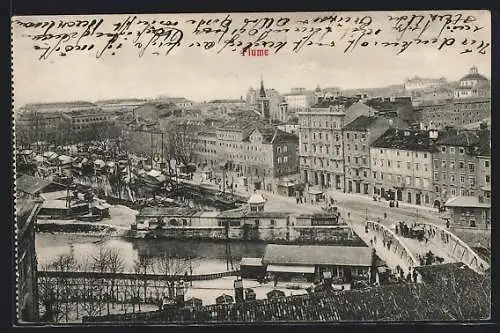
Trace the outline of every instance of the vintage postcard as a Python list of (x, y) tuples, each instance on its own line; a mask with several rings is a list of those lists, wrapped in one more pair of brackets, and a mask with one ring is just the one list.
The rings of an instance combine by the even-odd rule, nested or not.
[(193, 324), (287, 322), (475, 321), (491, 319), (491, 20), (489, 11), (435, 11), (149, 14), (69, 16), (21, 16), (12, 18), (14, 122), (17, 291), (17, 324)]

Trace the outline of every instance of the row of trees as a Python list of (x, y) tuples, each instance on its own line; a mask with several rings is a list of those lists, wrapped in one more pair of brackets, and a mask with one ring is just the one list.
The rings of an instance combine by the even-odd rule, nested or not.
[[(139, 256), (132, 267), (136, 277), (132, 279), (120, 279), (116, 278), (104, 279), (99, 279), (89, 276), (78, 278), (49, 277), (42, 274), (38, 279), (39, 293), (39, 300), (43, 314), (40, 320), (51, 322), (66, 322), (75, 320), (83, 316), (94, 316), (127, 311), (128, 306), (132, 305), (132, 311), (141, 310), (141, 304), (150, 304), (159, 305), (163, 296), (175, 296), (176, 283), (172, 277), (187, 274), (192, 270), (191, 262), (166, 251), (162, 257)], [(42, 267), (42, 271), (71, 272), (78, 271), (82, 272), (121, 273), (125, 271), (125, 262), (123, 257), (117, 249), (100, 246), (97, 253), (88, 257), (82, 262), (77, 261), (72, 253), (58, 256), (50, 263)], [(158, 274), (166, 276), (164, 281), (148, 281), (148, 274)]]

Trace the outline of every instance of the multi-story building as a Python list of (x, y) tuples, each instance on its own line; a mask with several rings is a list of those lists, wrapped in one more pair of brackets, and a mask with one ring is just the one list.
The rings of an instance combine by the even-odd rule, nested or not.
[(297, 153), (298, 137), (261, 122), (248, 122), (240, 120), (231, 121), (216, 128), (205, 128), (199, 133), (194, 151), (195, 160), (198, 164), (210, 166), (215, 168), (222, 163), (227, 163), (229, 170), (248, 178), (255, 189), (273, 190), (274, 180), (280, 177), (296, 173), (298, 168)]
[(477, 154), (478, 160), (477, 173), (478, 193), (481, 201), (491, 203), (491, 130), (486, 129), (484, 125), (479, 134), (480, 136), (479, 148)]
[(440, 87), (447, 84), (446, 78), (423, 78), (416, 76), (412, 78), (407, 78), (404, 83), (404, 89), (406, 92), (410, 92), (426, 90), (433, 89)]
[(344, 159), (345, 171), (346, 192), (360, 193), (365, 194), (373, 194), (373, 189), (371, 186), (370, 149), (371, 144), (391, 127), (404, 128), (404, 124), (394, 124), (392, 120), (380, 117), (361, 115), (343, 127), (343, 144), (345, 160)]
[(342, 137), (342, 127), (344, 126), (345, 108), (341, 105), (338, 106), (330, 105), (326, 107), (311, 107), (307, 111), (298, 113), (299, 121), (299, 152), (300, 158), (299, 162), (301, 179), (306, 183), (343, 191), (344, 189), (344, 159)]
[(304, 88), (292, 88), (290, 93), (284, 95), (285, 102), (288, 104), (288, 109), (292, 111), (299, 112), (303, 111), (310, 107), (314, 103), (315, 99), (315, 95), (313, 91), (308, 91)]
[(464, 130), (450, 129), (445, 131), (440, 131), (437, 143), (437, 150), (433, 156), (434, 190), (437, 195), (434, 205), (439, 208), (450, 198), (458, 196), (478, 196), (478, 181), (477, 176), (478, 170), (477, 151), (480, 139), (478, 131), (468, 130)]
[(18, 144), (29, 143), (40, 141), (55, 142), (62, 141), (61, 135), (64, 134), (60, 127), (63, 123), (62, 113), (75, 111), (80, 112), (85, 112), (98, 108), (95, 104), (88, 102), (61, 102), (59, 103), (47, 103), (27, 104), (15, 112), (15, 119), (16, 137)]
[(72, 112), (66, 112), (62, 114), (62, 119), (70, 126), (73, 133), (81, 131), (93, 131), (97, 127), (108, 123), (113, 119), (114, 115), (109, 113), (104, 113), (101, 109), (97, 108), (92, 109), (71, 111)]
[(39, 301), (37, 275), (37, 261), (35, 247), (35, 228), (37, 215), (42, 206), (42, 200), (32, 200), (18, 199), (16, 202), (16, 212), (17, 217), (16, 221), (17, 229), (17, 275), (17, 305), (20, 322), (34, 322), (38, 321), (39, 315)]
[(423, 102), (414, 108), (415, 117), (417, 122), (421, 123), (424, 127), (435, 129), (443, 128), (447, 126), (462, 126), (483, 121), (486, 118), (491, 117), (491, 98), (487, 97), (476, 97), (474, 98), (427, 101)]
[(419, 205), (432, 205), (435, 197), (433, 186), (432, 154), (436, 151), (436, 143), (437, 135), (436, 131), (402, 130), (391, 128), (375, 141), (370, 149), (372, 179), (374, 194), (382, 197)]
[(458, 99), (474, 97), (491, 97), (491, 88), (490, 81), (483, 75), (479, 74), (477, 66), (472, 66), (468, 74), (463, 77), (459, 80), (458, 86), (455, 90), (454, 97)]
[(103, 111), (123, 113), (130, 112), (139, 107), (147, 103), (147, 101), (143, 99), (114, 99), (110, 100), (105, 100), (97, 101), (95, 104), (100, 107)]

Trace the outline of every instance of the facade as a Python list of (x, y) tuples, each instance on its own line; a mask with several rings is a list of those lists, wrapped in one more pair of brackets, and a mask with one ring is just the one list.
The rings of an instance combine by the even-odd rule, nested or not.
[(284, 96), (285, 101), (288, 105), (288, 110), (298, 112), (303, 111), (311, 106), (314, 102), (315, 97), (313, 93), (303, 90), (293, 90), (292, 88), (292, 92)]
[(408, 92), (427, 90), (437, 88), (447, 84), (446, 78), (421, 78), (417, 76), (411, 78), (407, 78), (404, 83), (404, 90)]
[(102, 110), (98, 108), (84, 110), (79, 110), (68, 112), (62, 113), (62, 118), (65, 123), (70, 126), (70, 127), (73, 132), (84, 131), (93, 131), (96, 127), (101, 126), (110, 122), (113, 118), (112, 114), (102, 112)]
[(99, 106), (103, 111), (123, 113), (126, 112), (130, 112), (139, 107), (145, 104), (148, 101), (141, 99), (116, 99), (112, 100), (104, 100), (94, 103)]
[(330, 272), (332, 277), (340, 279), (345, 283), (349, 283), (356, 279), (369, 280), (369, 275), (372, 262), (372, 255), (371, 248), (367, 247), (322, 246), (304, 246), (284, 245), (268, 244), (266, 248), (262, 263), (267, 266), (267, 272), (275, 275), (278, 280), (287, 281), (299, 279), (312, 282), (323, 277), (323, 273)]
[(345, 162), (344, 160), (345, 171), (346, 192), (351, 193), (373, 194), (373, 189), (371, 185), (370, 152), (370, 145), (388, 129), (392, 126), (389, 119), (371, 116), (360, 116), (356, 119), (344, 126), (343, 132), (344, 150)]
[[(486, 180), (490, 181), (489, 164), (488, 157), (484, 156), (479, 160), (478, 153), (479, 147), (486, 145), (488, 138), (487, 133), (482, 133), (476, 130), (464, 130), (451, 129), (439, 132), (439, 137), (437, 142), (438, 148), (433, 157), (434, 185), (434, 190), (438, 196), (434, 205), (438, 207), (442, 206), (446, 201), (454, 197), (461, 196), (479, 196), (479, 181), (482, 182), (481, 186), (485, 187), (492, 184), (487, 184)], [(478, 179), (481, 173), (482, 179)]]
[(487, 97), (476, 97), (474, 98), (444, 100), (423, 102), (418, 106), (414, 108), (416, 121), (429, 129), (439, 129), (448, 126), (462, 126), (483, 121), (486, 118), (491, 117), (491, 98)]
[(249, 178), (249, 183), (257, 189), (273, 187), (271, 179), (296, 173), (298, 168), (297, 150), (298, 142), (298, 137), (293, 134), (287, 133), (269, 125), (256, 122), (248, 122), (237, 120), (227, 123), (217, 128), (206, 128), (199, 134), (194, 152), (195, 160), (198, 164), (215, 168), (221, 163), (228, 163), (230, 171)]
[(491, 227), (491, 203), (482, 201), (476, 196), (460, 196), (456, 197), (450, 198), (444, 205), (448, 213), (448, 217), (451, 224), (455, 227), (486, 228), (486, 229)]
[(342, 106), (335, 106), (331, 105), (328, 107), (309, 108), (306, 112), (299, 112), (299, 161), (301, 179), (306, 183), (313, 185), (319, 185), (323, 187), (344, 191), (344, 157), (343, 150), (342, 129), (344, 124), (345, 110)]
[(432, 154), (437, 150), (435, 142), (437, 138), (436, 131), (402, 130), (391, 128), (373, 143), (370, 151), (372, 178), (372, 183), (375, 195), (412, 204), (432, 206), (435, 196), (433, 184)]
[(19, 199), (16, 201), (17, 247), (17, 282), (17, 303), (20, 322), (34, 322), (38, 321), (39, 315), (39, 308), (37, 272), (37, 261), (35, 247), (35, 228), (38, 211), (41, 209), (42, 200), (29, 200)]
[(459, 80), (458, 86), (455, 90), (454, 95), (455, 98), (459, 99), (475, 97), (491, 97), (491, 88), (490, 81), (483, 75), (479, 74), (477, 66), (472, 66), (468, 74), (463, 77)]

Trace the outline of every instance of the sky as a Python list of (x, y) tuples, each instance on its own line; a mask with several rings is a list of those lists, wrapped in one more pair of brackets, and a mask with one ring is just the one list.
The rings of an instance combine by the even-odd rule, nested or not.
[[(411, 47), (399, 56), (394, 49), (382, 48), (358, 48), (346, 55), (341, 51), (345, 48), (308, 48), (297, 54), (285, 49), (279, 53), (263, 57), (250, 57), (228, 51), (217, 54), (214, 50), (208, 51), (186, 47), (190, 39), (197, 41), (197, 37), (190, 35), (185, 21), (190, 18), (200, 19), (202, 15), (142, 15), (141, 19), (178, 19), (185, 34), (182, 47), (176, 49), (168, 56), (146, 53), (140, 58), (132, 47), (124, 47), (114, 56), (105, 56), (97, 59), (94, 52), (73, 53), (64, 57), (54, 55), (45, 60), (38, 60), (40, 52), (33, 48), (35, 42), (24, 36), (29, 30), (13, 23), (13, 69), (14, 107), (17, 108), (27, 103), (84, 100), (92, 101), (115, 98), (147, 98), (159, 96), (181, 96), (197, 101), (202, 101), (220, 98), (244, 98), (249, 87), (258, 88), (262, 75), (266, 87), (285, 93), (293, 87), (304, 87), (312, 90), (318, 85), (322, 87), (339, 87), (346, 89), (379, 87), (395, 84), (402, 84), (406, 78), (417, 75), (423, 77), (444, 77), (451, 81), (457, 80), (467, 73), (471, 65), (477, 65), (481, 74), (491, 78), (491, 56), (489, 52), (484, 56), (475, 52), (460, 55), (458, 48), (450, 47), (438, 52), (437, 48)], [(383, 27), (381, 35), (393, 40), (395, 35), (385, 23), (389, 14), (395, 16), (397, 12), (373, 13), (342, 13), (342, 15), (371, 15), (374, 23)], [(486, 26), (477, 33), (475, 38), (490, 42), (490, 20), (488, 11), (475, 11), (476, 23)], [(277, 18), (285, 15), (291, 19), (316, 17), (318, 13), (293, 13), (289, 14), (273, 14)], [(19, 22), (53, 20), (58, 22), (62, 17), (18, 17)], [(103, 26), (109, 30), (113, 22), (126, 18), (118, 16), (102, 16), (104, 20)], [(241, 22), (243, 15), (231, 13), (233, 24)], [(297, 36), (290, 32), (285, 38), (291, 43)], [(225, 14), (207, 14), (203, 17), (224, 17)], [(463, 32), (456, 38), (460, 41), (469, 36)], [(62, 19), (74, 19), (77, 17), (66, 17)]]

